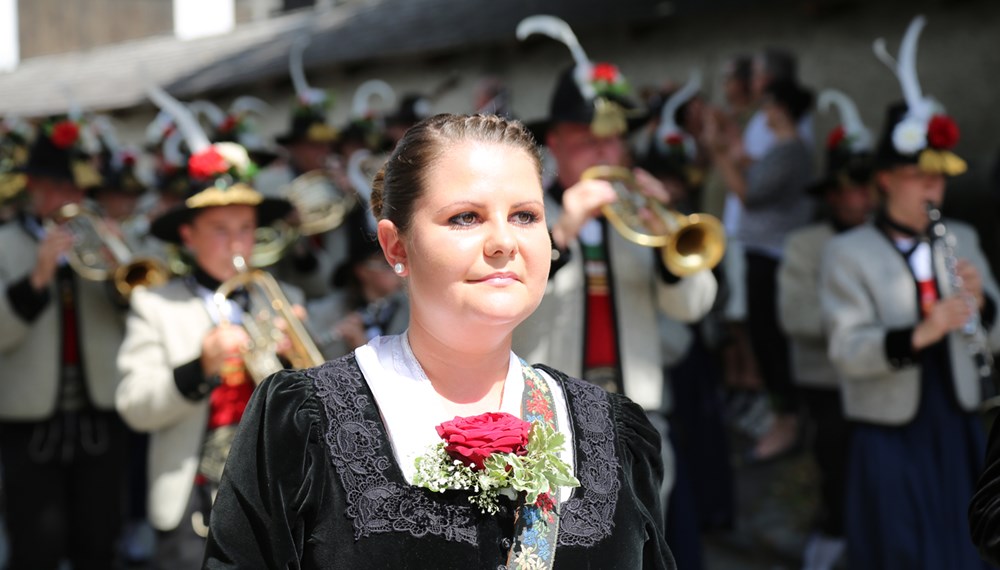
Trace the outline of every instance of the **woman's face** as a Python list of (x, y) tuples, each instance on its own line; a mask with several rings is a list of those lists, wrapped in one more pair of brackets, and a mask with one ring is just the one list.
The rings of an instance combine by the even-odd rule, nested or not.
[(449, 146), (427, 172), (424, 191), (416, 202), (409, 229), (396, 246), (384, 240), (386, 230), (395, 235), (395, 226), (388, 220), (380, 221), (380, 238), (391, 263), (403, 262), (408, 283), (413, 318), (421, 320), (423, 326), (448, 334), (468, 335), (471, 326), (499, 326), (511, 329), (532, 313), (541, 301), (549, 273), (551, 246), (544, 217), (543, 193), (535, 164), (524, 150), (500, 144), (463, 141)]

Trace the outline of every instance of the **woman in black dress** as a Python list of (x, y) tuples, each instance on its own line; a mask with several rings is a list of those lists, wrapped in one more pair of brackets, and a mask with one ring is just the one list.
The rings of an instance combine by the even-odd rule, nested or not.
[[(664, 537), (663, 516), (657, 493), (662, 475), (659, 438), (640, 408), (629, 400), (548, 368), (529, 366), (510, 352), (513, 329), (536, 308), (546, 288), (552, 247), (545, 225), (539, 159), (532, 137), (520, 123), (497, 117), (438, 115), (410, 129), (374, 182), (372, 205), (385, 258), (407, 281), (411, 307), (410, 328), (402, 335), (377, 338), (348, 356), (309, 370), (280, 372), (259, 387), (241, 424), (213, 510), (205, 564), (207, 568), (674, 568)], [(475, 490), (433, 491), (413, 483), (421, 478), (415, 461), (440, 439), (434, 426), (454, 417), (506, 412), (521, 419), (544, 423), (566, 438), (558, 455), (580, 484), (555, 487), (545, 497), (555, 503), (555, 515), (539, 525), (538, 510), (521, 493), (511, 499), (500, 497), (493, 513), (469, 502)]]

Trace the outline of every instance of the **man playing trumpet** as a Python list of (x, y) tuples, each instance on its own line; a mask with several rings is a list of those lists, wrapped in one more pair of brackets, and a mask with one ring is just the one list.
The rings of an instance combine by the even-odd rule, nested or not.
[[(239, 274), (239, 261), (250, 258), (256, 226), (272, 222), (286, 214), (291, 206), (283, 200), (265, 198), (243, 181), (249, 164), (245, 149), (232, 143), (219, 143), (203, 149), (189, 159), (189, 173), (197, 190), (181, 204), (153, 221), (151, 231), (156, 238), (188, 248), (195, 264), (191, 274), (153, 290), (138, 289), (133, 294), (124, 343), (117, 358), (121, 379), (116, 395), (116, 405), (126, 422), (136, 430), (150, 432), (149, 469), (149, 513), (151, 524), (158, 532), (155, 568), (200, 568), (212, 499), (238, 422), (255, 386), (245, 365), (252, 342), (246, 328), (238, 323), (253, 324), (249, 311), (250, 292), (239, 287), (228, 298), (215, 294), (223, 283)], [(300, 303), (301, 293), (291, 297)]]
[[(641, 126), (642, 120), (623, 95), (625, 81), (614, 65), (589, 63), (566, 24), (549, 16), (535, 16), (522, 21), (517, 30), (520, 39), (537, 32), (569, 42), (577, 64), (560, 76), (551, 100), (548, 120), (531, 126), (538, 140), (544, 142), (558, 166), (558, 177), (545, 189), (545, 205), (553, 242), (553, 261), (548, 287), (539, 309), (515, 330), (514, 350), (531, 362), (550, 362), (569, 373), (625, 395), (644, 408), (662, 434), (666, 469), (662, 492), (664, 505), (673, 477), (673, 464), (666, 438), (665, 400), (659, 320), (663, 315), (689, 323), (703, 317), (714, 302), (718, 283), (707, 268), (682, 279), (668, 272), (658, 249), (638, 246), (614, 231), (602, 214), (602, 207), (620, 199), (608, 180), (583, 179), (586, 169), (596, 166), (626, 167), (631, 163), (624, 137), (630, 126)], [(662, 184), (644, 170), (633, 171), (640, 193), (661, 203), (670, 199)], [(654, 234), (664, 232), (662, 221), (646, 215), (647, 229)]]
[(62, 206), (80, 204), (85, 190), (101, 183), (81, 140), (81, 123), (68, 118), (43, 121), (23, 171), (27, 176), (27, 210), (0, 228), (0, 411), (0, 451), (4, 484), (13, 491), (6, 495), (6, 516), (10, 547), (9, 568), (56, 569), (64, 558), (75, 568), (111, 568), (114, 563), (114, 546), (120, 527), (126, 452), (125, 429), (113, 408), (116, 375), (112, 362), (123, 335), (122, 311), (107, 283), (80, 278), (65, 260), (78, 236), (53, 222)]

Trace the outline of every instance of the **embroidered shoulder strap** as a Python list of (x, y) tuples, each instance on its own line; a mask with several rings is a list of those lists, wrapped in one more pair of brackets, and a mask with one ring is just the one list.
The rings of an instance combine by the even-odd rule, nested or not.
[[(552, 508), (543, 509), (536, 504), (521, 504), (516, 511), (514, 529), (515, 539), (508, 554), (507, 567), (513, 570), (529, 570), (551, 569), (554, 563), (559, 523), (557, 513), (559, 493), (548, 496)], [(530, 422), (542, 422), (554, 431), (558, 431), (558, 424), (553, 396), (548, 384), (535, 369), (521, 359), (522, 372), (524, 381), (521, 411), (523, 420)]]

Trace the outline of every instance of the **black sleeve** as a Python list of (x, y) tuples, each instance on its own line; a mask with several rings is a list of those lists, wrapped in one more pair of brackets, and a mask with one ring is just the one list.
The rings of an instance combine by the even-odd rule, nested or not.
[(316, 256), (312, 251), (308, 245), (303, 251), (293, 251), (291, 256), (292, 260), (292, 264), (295, 271), (302, 274), (309, 274), (315, 272), (319, 266), (319, 262)]
[(676, 569), (675, 562), (665, 539), (665, 508), (660, 497), (664, 471), (661, 453), (662, 439), (660, 434), (648, 419), (645, 412), (635, 403), (620, 394), (609, 394), (615, 418), (615, 424), (619, 446), (623, 450), (622, 466), (636, 504), (642, 509), (640, 514), (646, 529), (646, 542), (642, 553), (643, 568)]
[(884, 344), (885, 355), (887, 360), (894, 369), (900, 369), (914, 364), (916, 359), (912, 344), (912, 340), (914, 329), (913, 327), (898, 329), (891, 329), (886, 334)]
[(199, 357), (174, 369), (173, 374), (175, 383), (180, 393), (186, 398), (193, 401), (199, 401), (205, 398), (220, 383), (218, 377), (206, 378), (204, 377)]
[(15, 312), (27, 323), (33, 323), (51, 300), (51, 295), (48, 287), (37, 292), (31, 285), (29, 275), (9, 286), (7, 290), (8, 301)]
[(321, 442), (324, 432), (321, 407), (309, 377), (299, 372), (282, 371), (271, 376), (254, 391), (234, 439), (212, 511), (203, 569), (300, 568), (318, 513), (331, 506), (322, 499), (327, 493), (326, 471), (320, 472), (331, 463)]
[(993, 299), (991, 299), (988, 295), (984, 295), (984, 305), (980, 312), (980, 321), (985, 330), (990, 330), (996, 322), (997, 312), (997, 306)]
[(571, 253), (568, 247), (564, 249), (558, 248), (554, 241), (550, 232), (549, 234), (551, 246), (551, 261), (549, 279), (552, 279), (558, 271), (568, 264), (571, 258)]
[(650, 248), (655, 258), (655, 264), (659, 278), (666, 284), (670, 285), (678, 283), (682, 278), (672, 273), (667, 267), (663, 260), (660, 248)]
[(986, 457), (986, 467), (978, 481), (976, 491), (969, 504), (968, 515), (972, 541), (978, 549), (982, 558), (994, 565), (1000, 565), (1000, 421), (994, 423), (990, 433)]

